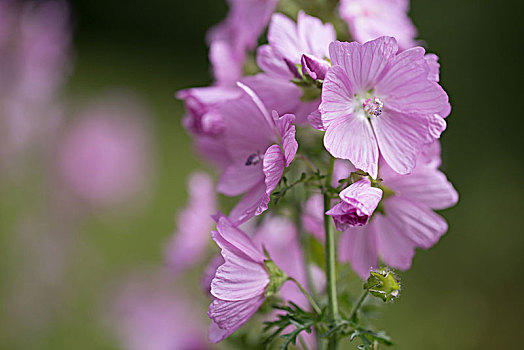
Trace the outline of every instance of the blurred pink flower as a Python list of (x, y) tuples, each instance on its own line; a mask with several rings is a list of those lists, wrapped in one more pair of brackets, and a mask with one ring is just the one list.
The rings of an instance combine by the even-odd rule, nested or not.
[(69, 7), (64, 1), (50, 0), (37, 3), (12, 1), (3, 1), (0, 7), (0, 77), (0, 122), (2, 126), (2, 144), (0, 148), (1, 156), (10, 162), (19, 156), (30, 147), (52, 138), (51, 134), (56, 131), (62, 110), (56, 100), (56, 95), (70, 69), (69, 53), (71, 38), (69, 19)]
[(341, 191), (339, 196), (341, 201), (331, 208), (326, 214), (332, 216), (334, 222), (337, 230), (342, 231), (355, 226), (362, 226), (366, 224), (380, 201), (382, 197), (382, 190), (376, 187), (372, 187), (369, 178), (363, 178)]
[(151, 276), (137, 276), (125, 283), (115, 297), (113, 313), (110, 320), (110, 327), (114, 329), (124, 349), (129, 350), (210, 350), (213, 346), (205, 340), (206, 334), (204, 323), (197, 317), (198, 313), (188, 297), (172, 288), (172, 282), (165, 273), (156, 273)]
[(410, 175), (400, 175), (393, 171), (385, 162), (381, 162), (380, 173), (387, 194), (382, 201), (383, 210), (376, 212), (368, 225), (360, 227), (351, 227), (341, 234), (339, 245), (339, 256), (342, 261), (349, 261), (353, 269), (361, 278), (366, 279), (369, 275), (370, 269), (377, 267), (379, 255), (388, 266), (404, 270), (409, 269), (416, 248), (427, 249), (434, 245), (447, 230), (447, 224), (444, 219), (433, 211), (447, 208), (456, 204), (458, 200), (458, 194), (442, 172), (438, 170), (440, 155), (437, 146), (431, 144), (429, 152), (421, 154), (417, 161), (417, 166)]
[(247, 322), (263, 303), (265, 299), (265, 290), (271, 280), (264, 263), (266, 259), (263, 253), (244, 232), (235, 227), (225, 216), (218, 218), (216, 231), (211, 231), (212, 238), (221, 249), (221, 253), (225, 262), (217, 270), (211, 285), (211, 293), (213, 300), (209, 308), (208, 314), (212, 321), (209, 332), (209, 338), (214, 344), (226, 338)]
[(125, 96), (119, 96), (96, 103), (85, 109), (77, 119), (73, 121), (59, 145), (58, 163), (61, 176), (68, 188), (84, 199), (99, 204), (111, 204), (125, 200), (145, 189), (149, 170), (149, 144), (148, 135), (142, 123), (144, 108), (136, 102), (133, 98)]
[(395, 37), (399, 45), (402, 50), (410, 48), (416, 45), (416, 41), (414, 39), (417, 35), (417, 31), (407, 13), (409, 10), (409, 0), (341, 0), (339, 11), (340, 15), (347, 23), (353, 39), (361, 43), (364, 43), (382, 36), (390, 36)]
[(189, 198), (187, 207), (177, 216), (177, 229), (168, 246), (166, 252), (166, 258), (168, 265), (178, 272), (189, 267), (203, 259), (206, 249), (210, 242), (210, 234), (214, 221), (211, 216), (216, 213), (217, 209), (216, 196), (212, 179), (205, 173), (199, 172), (191, 174), (188, 183)]
[(335, 157), (349, 160), (358, 168), (370, 174), (373, 178), (377, 177), (379, 152), (390, 167), (399, 173), (404, 174), (411, 172), (423, 145), (437, 139), (446, 126), (444, 119), (449, 113), (450, 107), (447, 94), (432, 77), (431, 69), (424, 56), (424, 48), (418, 47), (397, 54), (397, 45), (395, 39), (390, 37), (382, 37), (364, 44), (335, 42), (330, 45), (330, 56), (333, 64), (324, 81), (320, 108), (322, 124), (326, 130), (324, 144), (327, 150)]
[(280, 116), (274, 111), (272, 116), (265, 105), (253, 91), (239, 82), (243, 94), (238, 98), (222, 106), (221, 113), (226, 116), (225, 120), (224, 142), (230, 162), (222, 173), (218, 182), (217, 191), (229, 196), (235, 196), (246, 193), (230, 214), (231, 220), (238, 224), (246, 221), (255, 215), (259, 215), (267, 209), (271, 194), (278, 184), (284, 172), (284, 168), (289, 166), (295, 155), (298, 147), (295, 137), (294, 115), (289, 114)]
[(243, 66), (247, 51), (255, 48), (259, 37), (266, 27), (270, 17), (277, 5), (278, 0), (228, 0), (230, 8), (227, 18), (221, 23), (212, 28), (208, 34), (208, 40), (210, 44), (210, 60), (213, 66), (214, 74), (218, 84), (224, 84), (229, 85), (239, 80), (243, 75)]

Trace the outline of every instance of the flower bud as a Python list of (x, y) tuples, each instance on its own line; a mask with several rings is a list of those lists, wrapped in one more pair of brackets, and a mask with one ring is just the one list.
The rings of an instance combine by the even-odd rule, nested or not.
[(397, 298), (400, 294), (401, 286), (400, 281), (396, 275), (391, 271), (387, 269), (382, 269), (375, 271), (371, 271), (370, 276), (364, 286), (364, 288), (368, 290), (370, 294), (378, 298), (381, 298), (384, 302), (388, 302), (393, 300)]
[(379, 203), (383, 193), (381, 189), (375, 187), (371, 187), (371, 181), (366, 177), (354, 183), (340, 193), (341, 201), (325, 213), (332, 216), (337, 230), (344, 231), (350, 227), (358, 226), (362, 226), (366, 224)]

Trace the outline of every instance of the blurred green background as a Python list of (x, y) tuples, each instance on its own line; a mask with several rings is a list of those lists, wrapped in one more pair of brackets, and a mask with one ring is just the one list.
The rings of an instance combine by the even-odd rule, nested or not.
[[(520, 178), (524, 172), (523, 114), (520, 109), (522, 98), (523, 32), (521, 3), (483, 0), (412, 0), (411, 15), (430, 51), (440, 55), (441, 81), (451, 98), (453, 110), (443, 137), (443, 168), (460, 193), (461, 199), (457, 206), (442, 213), (449, 221), (449, 231), (438, 244), (427, 252), (418, 251), (411, 270), (400, 274), (404, 283), (403, 296), (399, 301), (383, 308), (378, 324), (388, 331), (397, 344), (394, 348), (419, 350), (518, 349), (523, 346), (521, 331), (524, 326), (523, 278), (524, 264), (524, 185)], [(161, 263), (163, 245), (174, 229), (173, 214), (183, 207), (186, 198), (185, 183), (187, 175), (200, 164), (187, 154), (192, 152), (189, 138), (181, 127), (182, 105), (172, 96), (179, 88), (209, 84), (210, 79), (205, 40), (205, 30), (225, 17), (227, 6), (222, 0), (173, 1), (73, 0), (72, 4), (74, 23), (74, 70), (64, 92), (67, 96), (78, 99), (95, 96), (114, 86), (131, 88), (145, 99), (152, 112), (154, 181), (149, 202), (142, 211), (130, 217), (101, 211), (94, 212), (89, 221), (83, 223), (73, 245), (72, 258), (67, 267), (66, 283), (60, 286), (59, 293), (45, 301), (54, 307), (34, 310), (34, 318), (41, 317), (38, 312), (53, 313), (52, 322), (45, 327), (31, 327), (23, 320), (13, 319), (4, 301), (17, 277), (16, 266), (22, 265), (26, 256), (14, 247), (14, 239), (5, 228), (1, 233), (0, 248), (2, 309), (0, 313), (0, 349), (119, 349), (116, 340), (106, 329), (101, 313), (111, 288), (124, 276), (135, 269)], [(11, 190), (3, 194), (0, 219), (7, 221), (14, 204), (5, 202)]]

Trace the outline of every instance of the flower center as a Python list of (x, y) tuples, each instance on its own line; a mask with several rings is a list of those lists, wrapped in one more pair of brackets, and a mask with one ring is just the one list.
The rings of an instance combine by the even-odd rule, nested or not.
[(384, 105), (380, 98), (376, 97), (366, 99), (362, 104), (362, 107), (364, 111), (367, 115), (369, 117), (373, 116), (378, 117), (382, 114), (382, 110)]
[(259, 163), (263, 160), (263, 155), (259, 152), (261, 151), (257, 151), (257, 152), (250, 155), (249, 155), (247, 159), (246, 158), (245, 166), (257, 165)]

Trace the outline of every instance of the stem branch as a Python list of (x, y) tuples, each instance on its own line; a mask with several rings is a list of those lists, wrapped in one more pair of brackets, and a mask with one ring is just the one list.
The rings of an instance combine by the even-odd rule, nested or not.
[(319, 306), (307, 291), (302, 285), (302, 284), (295, 279), (291, 277), (288, 277), (288, 280), (294, 282), (300, 290), (306, 297), (314, 310), (317, 314), (321, 314), (322, 312)]

